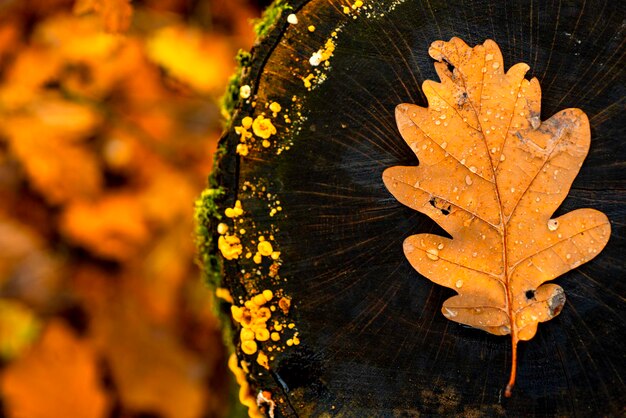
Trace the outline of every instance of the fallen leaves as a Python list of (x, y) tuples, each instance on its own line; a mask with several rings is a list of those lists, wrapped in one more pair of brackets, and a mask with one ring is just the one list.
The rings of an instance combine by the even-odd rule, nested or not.
[[(247, 19), (257, 12), (238, 2), (239, 14), (229, 13), (230, 7), (212, 0), (191, 17), (188, 3), (181, 0), (151, 0), (141, 3), (124, 0), (52, 0), (8, 3), (2, 10), (10, 18), (0, 20), (0, 254), (0, 369), (3, 413), (10, 418), (137, 416), (144, 414), (165, 417), (226, 416), (229, 385), (221, 336), (209, 295), (194, 264), (192, 211), (194, 199), (204, 187), (221, 127), (218, 100), (234, 64), (233, 57), (244, 39), (253, 39)], [(158, 39), (161, 43), (156, 55), (152, 49)]]
[(163, 66), (172, 77), (176, 78), (201, 92), (209, 93), (216, 90), (221, 90), (226, 83), (228, 75), (234, 70), (234, 61), (232, 61), (232, 51), (228, 46), (216, 41), (214, 37), (203, 33), (198, 30), (184, 26), (170, 26), (156, 32), (148, 42), (147, 49), (149, 57), (158, 64)]
[(530, 68), (525, 63), (516, 64), (505, 73), (501, 52), (495, 42), (488, 40), (482, 45), (471, 48), (458, 38), (433, 43), (429, 50), (441, 82), (424, 81), (423, 90), (428, 100), (428, 109), (405, 103), (396, 108), (396, 118), (401, 135), (418, 157), (421, 164), (416, 167), (391, 167), (382, 174), (385, 185), (400, 202), (429, 216), (451, 235), (452, 239), (430, 234), (413, 235), (404, 241), (404, 252), (412, 266), (423, 275), (436, 283), (455, 290), (459, 294), (443, 302), (443, 313), (448, 319), (478, 328), (497, 335), (511, 335), (513, 355), (511, 374), (506, 393), (509, 397), (515, 382), (517, 343), (534, 337), (539, 322), (547, 321), (559, 314), (566, 300), (562, 287), (547, 282), (593, 258), (604, 248), (610, 236), (610, 224), (605, 215), (593, 209), (579, 209), (552, 220), (552, 215), (566, 197), (588, 151), (590, 142), (590, 127), (586, 116), (580, 109), (565, 109), (542, 123), (540, 116), (540, 87), (537, 79), (527, 80), (523, 77)]
[[(121, 402), (131, 411), (158, 411), (160, 415), (166, 418), (197, 418), (201, 415), (207, 401), (207, 393), (202, 384), (209, 375), (209, 371), (200, 356), (182, 345), (168, 327), (154, 323), (149, 316), (150, 312), (139, 309), (138, 303), (142, 300), (131, 291), (136, 279), (128, 277), (120, 287), (108, 286), (105, 277), (96, 270), (83, 269), (76, 278), (76, 287), (81, 295), (90, 302), (88, 309), (92, 323), (90, 334), (94, 345), (106, 360), (120, 395)], [(213, 358), (218, 357), (211, 353), (205, 353)]]
[(109, 402), (99, 381), (95, 361), (95, 353), (87, 343), (77, 338), (68, 327), (59, 322), (51, 322), (47, 327), (40, 341), (23, 357), (11, 365), (3, 372), (0, 382), (9, 416), (29, 418), (56, 418), (66, 416), (81, 418), (105, 418), (110, 406)]
[[(78, 117), (75, 124), (72, 119), (64, 119), (69, 126), (60, 126), (62, 122), (51, 113), (45, 113), (44, 120), (35, 115), (45, 104), (32, 108), (34, 115), (29, 116), (12, 118), (9, 125), (5, 127), (11, 151), (23, 164), (24, 169), (35, 189), (39, 191), (50, 204), (62, 204), (77, 196), (94, 196), (100, 191), (102, 181), (101, 170), (95, 154), (85, 147), (71, 140), (72, 134), (77, 131), (88, 132), (78, 125), (84, 123)], [(80, 177), (74, 174), (81, 173)]]
[(132, 195), (109, 195), (97, 202), (79, 201), (68, 205), (61, 219), (60, 230), (67, 236), (69, 241), (88, 248), (101, 257), (119, 260), (123, 260), (133, 257), (149, 237), (149, 231), (144, 219), (140, 204)]

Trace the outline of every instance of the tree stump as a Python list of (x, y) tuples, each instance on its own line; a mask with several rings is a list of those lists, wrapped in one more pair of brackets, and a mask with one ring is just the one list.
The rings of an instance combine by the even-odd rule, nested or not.
[[(227, 301), (231, 294), (235, 308), (223, 301), (226, 333), (236, 352), (236, 364), (249, 385), (248, 402), (275, 416), (616, 416), (624, 413), (625, 303), (626, 185), (624, 31), (626, 3), (603, 0), (543, 2), (485, 0), (363, 1), (312, 0), (275, 3), (258, 29), (262, 36), (250, 55), (242, 54), (240, 70), (230, 89), (229, 125), (220, 142), (220, 152), (210, 186), (198, 204), (199, 242), (208, 277)], [(442, 302), (455, 293), (426, 280), (409, 265), (401, 249), (404, 238), (420, 232), (447, 235), (433, 220), (400, 204), (386, 191), (380, 176), (390, 166), (419, 164), (395, 126), (394, 108), (402, 102), (427, 106), (421, 85), (426, 79), (438, 80), (427, 48), (433, 41), (459, 37), (472, 46), (493, 38), (503, 51), (505, 70), (520, 61), (531, 65), (527, 78), (538, 77), (542, 90), (542, 121), (564, 108), (580, 108), (588, 115), (591, 127), (591, 151), (557, 215), (585, 206), (603, 211), (611, 221), (612, 237), (600, 256), (555, 280), (565, 291), (568, 299), (560, 316), (540, 326), (534, 339), (519, 344), (517, 385), (511, 399), (503, 396), (511, 360), (511, 341), (448, 321), (441, 313)]]

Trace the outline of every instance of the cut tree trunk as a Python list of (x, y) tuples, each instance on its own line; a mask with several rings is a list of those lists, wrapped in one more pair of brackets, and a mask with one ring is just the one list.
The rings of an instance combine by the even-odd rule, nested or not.
[[(204, 218), (204, 257), (209, 269), (214, 269), (215, 285), (229, 290), (237, 307), (264, 289), (273, 291), (271, 316), (266, 329), (278, 333), (279, 340), (258, 341), (253, 355), (244, 353), (240, 339), (241, 321), (231, 320), (229, 303), (222, 303), (238, 359), (247, 363), (252, 399), (262, 390), (275, 402), (274, 416), (594, 416), (622, 415), (626, 404), (625, 369), (626, 146), (624, 109), (626, 88), (624, 27), (626, 3), (607, 0), (567, 1), (438, 0), (366, 1), (361, 8), (354, 1), (312, 0), (277, 4), (262, 31), (266, 33), (244, 62), (234, 88), (230, 124), (221, 141), (222, 154), (216, 165), (212, 186), (225, 192), (212, 194), (218, 211)], [(398, 203), (385, 188), (380, 175), (387, 167), (419, 163), (398, 132), (393, 111), (400, 102), (427, 106), (421, 86), (426, 79), (438, 80), (427, 48), (433, 41), (459, 37), (472, 46), (493, 38), (501, 48), (506, 69), (520, 61), (531, 65), (527, 78), (538, 77), (542, 90), (542, 121), (564, 108), (580, 108), (588, 115), (591, 127), (591, 151), (557, 215), (585, 206), (603, 211), (611, 221), (612, 237), (600, 256), (555, 280), (565, 290), (567, 301), (559, 317), (540, 325), (534, 340), (519, 343), (517, 383), (511, 399), (503, 396), (511, 360), (511, 341), (449, 321), (441, 313), (441, 304), (455, 292), (429, 282), (411, 267), (402, 252), (402, 242), (408, 236), (423, 232), (447, 235), (433, 220)], [(217, 224), (224, 223), (241, 242), (242, 253), (227, 261), (218, 249)], [(253, 119), (260, 134), (262, 113), (277, 130), (265, 144), (259, 134), (246, 139), (247, 155), (240, 145), (245, 116)], [(261, 234), (279, 254), (258, 255)], [(243, 215), (232, 218), (223, 214), (240, 199)], [(291, 300), (291, 307), (283, 312), (277, 302), (283, 297)], [(260, 350), (268, 356), (268, 369), (257, 362)], [(222, 250), (237, 252), (236, 245), (222, 243)], [(269, 413), (270, 403), (260, 400), (261, 410)], [(274, 115), (273, 101), (282, 108)]]

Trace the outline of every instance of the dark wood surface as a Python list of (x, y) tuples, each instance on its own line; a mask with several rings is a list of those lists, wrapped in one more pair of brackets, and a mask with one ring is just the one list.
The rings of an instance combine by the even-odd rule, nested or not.
[[(260, 102), (282, 97), (287, 103), (293, 94), (301, 95), (305, 120), (299, 133), (289, 133), (294, 145), (280, 156), (267, 150), (241, 159), (233, 152), (239, 137), (230, 130), (222, 137), (228, 151), (220, 162), (218, 179), (229, 192), (223, 207), (234, 202), (245, 179), (266, 179), (268, 190), (279, 195), (285, 214), (271, 219), (262, 205), (249, 205), (257, 225), (275, 224), (283, 262), (284, 290), (294, 298), (293, 316), (303, 343), (278, 355), (269, 373), (253, 364), (250, 379), (254, 388), (270, 390), (280, 402), (276, 416), (445, 416), (623, 416), (626, 403), (625, 371), (626, 147), (624, 107), (626, 88), (625, 63), (626, 2), (603, 0), (520, 1), (416, 0), (401, 2), (382, 18), (345, 19), (336, 1), (295, 2), (293, 12), (316, 23), (315, 33), (288, 31), (284, 13), (271, 34), (256, 48), (245, 81), (253, 85)], [(592, 135), (590, 153), (557, 215), (585, 206), (603, 211), (611, 220), (612, 236), (605, 250), (595, 259), (554, 281), (564, 288), (568, 299), (560, 316), (541, 325), (534, 340), (520, 343), (518, 380), (512, 398), (502, 396), (510, 365), (510, 340), (452, 323), (440, 313), (441, 305), (453, 292), (429, 282), (410, 267), (402, 252), (402, 240), (418, 232), (444, 233), (432, 220), (399, 204), (385, 189), (380, 173), (389, 166), (418, 164), (399, 134), (394, 119), (394, 106), (404, 102), (426, 106), (420, 83), (437, 77), (427, 50), (432, 41), (458, 36), (471, 45), (494, 39), (502, 50), (506, 68), (523, 61), (531, 66), (528, 77), (538, 77), (542, 88), (542, 121), (564, 108), (579, 107), (589, 115)], [(292, 76), (293, 56), (307, 60), (340, 19), (344, 20), (326, 82), (303, 94), (301, 79)], [(244, 292), (239, 271), (247, 261), (225, 264), (225, 283), (236, 296)], [(234, 114), (235, 124), (253, 109), (242, 102)], [(286, 129), (278, 122), (279, 136)]]

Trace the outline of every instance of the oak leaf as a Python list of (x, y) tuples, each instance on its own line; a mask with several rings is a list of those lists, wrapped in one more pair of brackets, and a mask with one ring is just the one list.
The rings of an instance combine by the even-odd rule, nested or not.
[(404, 240), (404, 253), (413, 267), (431, 281), (459, 292), (444, 302), (442, 312), (448, 319), (499, 335), (512, 335), (512, 368), (505, 395), (510, 396), (515, 381), (517, 343), (534, 337), (539, 322), (547, 321), (559, 314), (565, 302), (564, 290), (556, 284), (543, 284), (590, 260), (601, 251), (609, 239), (611, 225), (604, 214), (592, 209), (579, 209), (553, 219), (552, 215), (565, 198), (590, 147), (590, 131), (588, 119), (580, 109), (565, 109), (542, 123), (540, 116), (540, 87), (537, 79), (524, 79), (529, 66), (519, 62), (505, 73), (500, 49), (492, 39), (472, 48), (456, 37), (447, 42), (435, 41), (428, 50), (441, 82), (425, 81), (422, 88), (428, 100), (428, 108), (402, 103), (396, 109), (396, 118), (400, 133), (419, 159), (419, 166), (407, 167), (397, 166), (386, 169), (382, 178), (389, 191), (402, 203), (429, 216), (451, 235), (452, 239), (430, 234), (413, 235)]
[(97, 356), (89, 343), (76, 337), (72, 331), (60, 321), (54, 320), (48, 324), (39, 342), (21, 357), (6, 368), (0, 378), (0, 389), (6, 402), (7, 416), (11, 418), (53, 418), (64, 417), (87, 418), (103, 418), (109, 415), (111, 401), (99, 382)]

